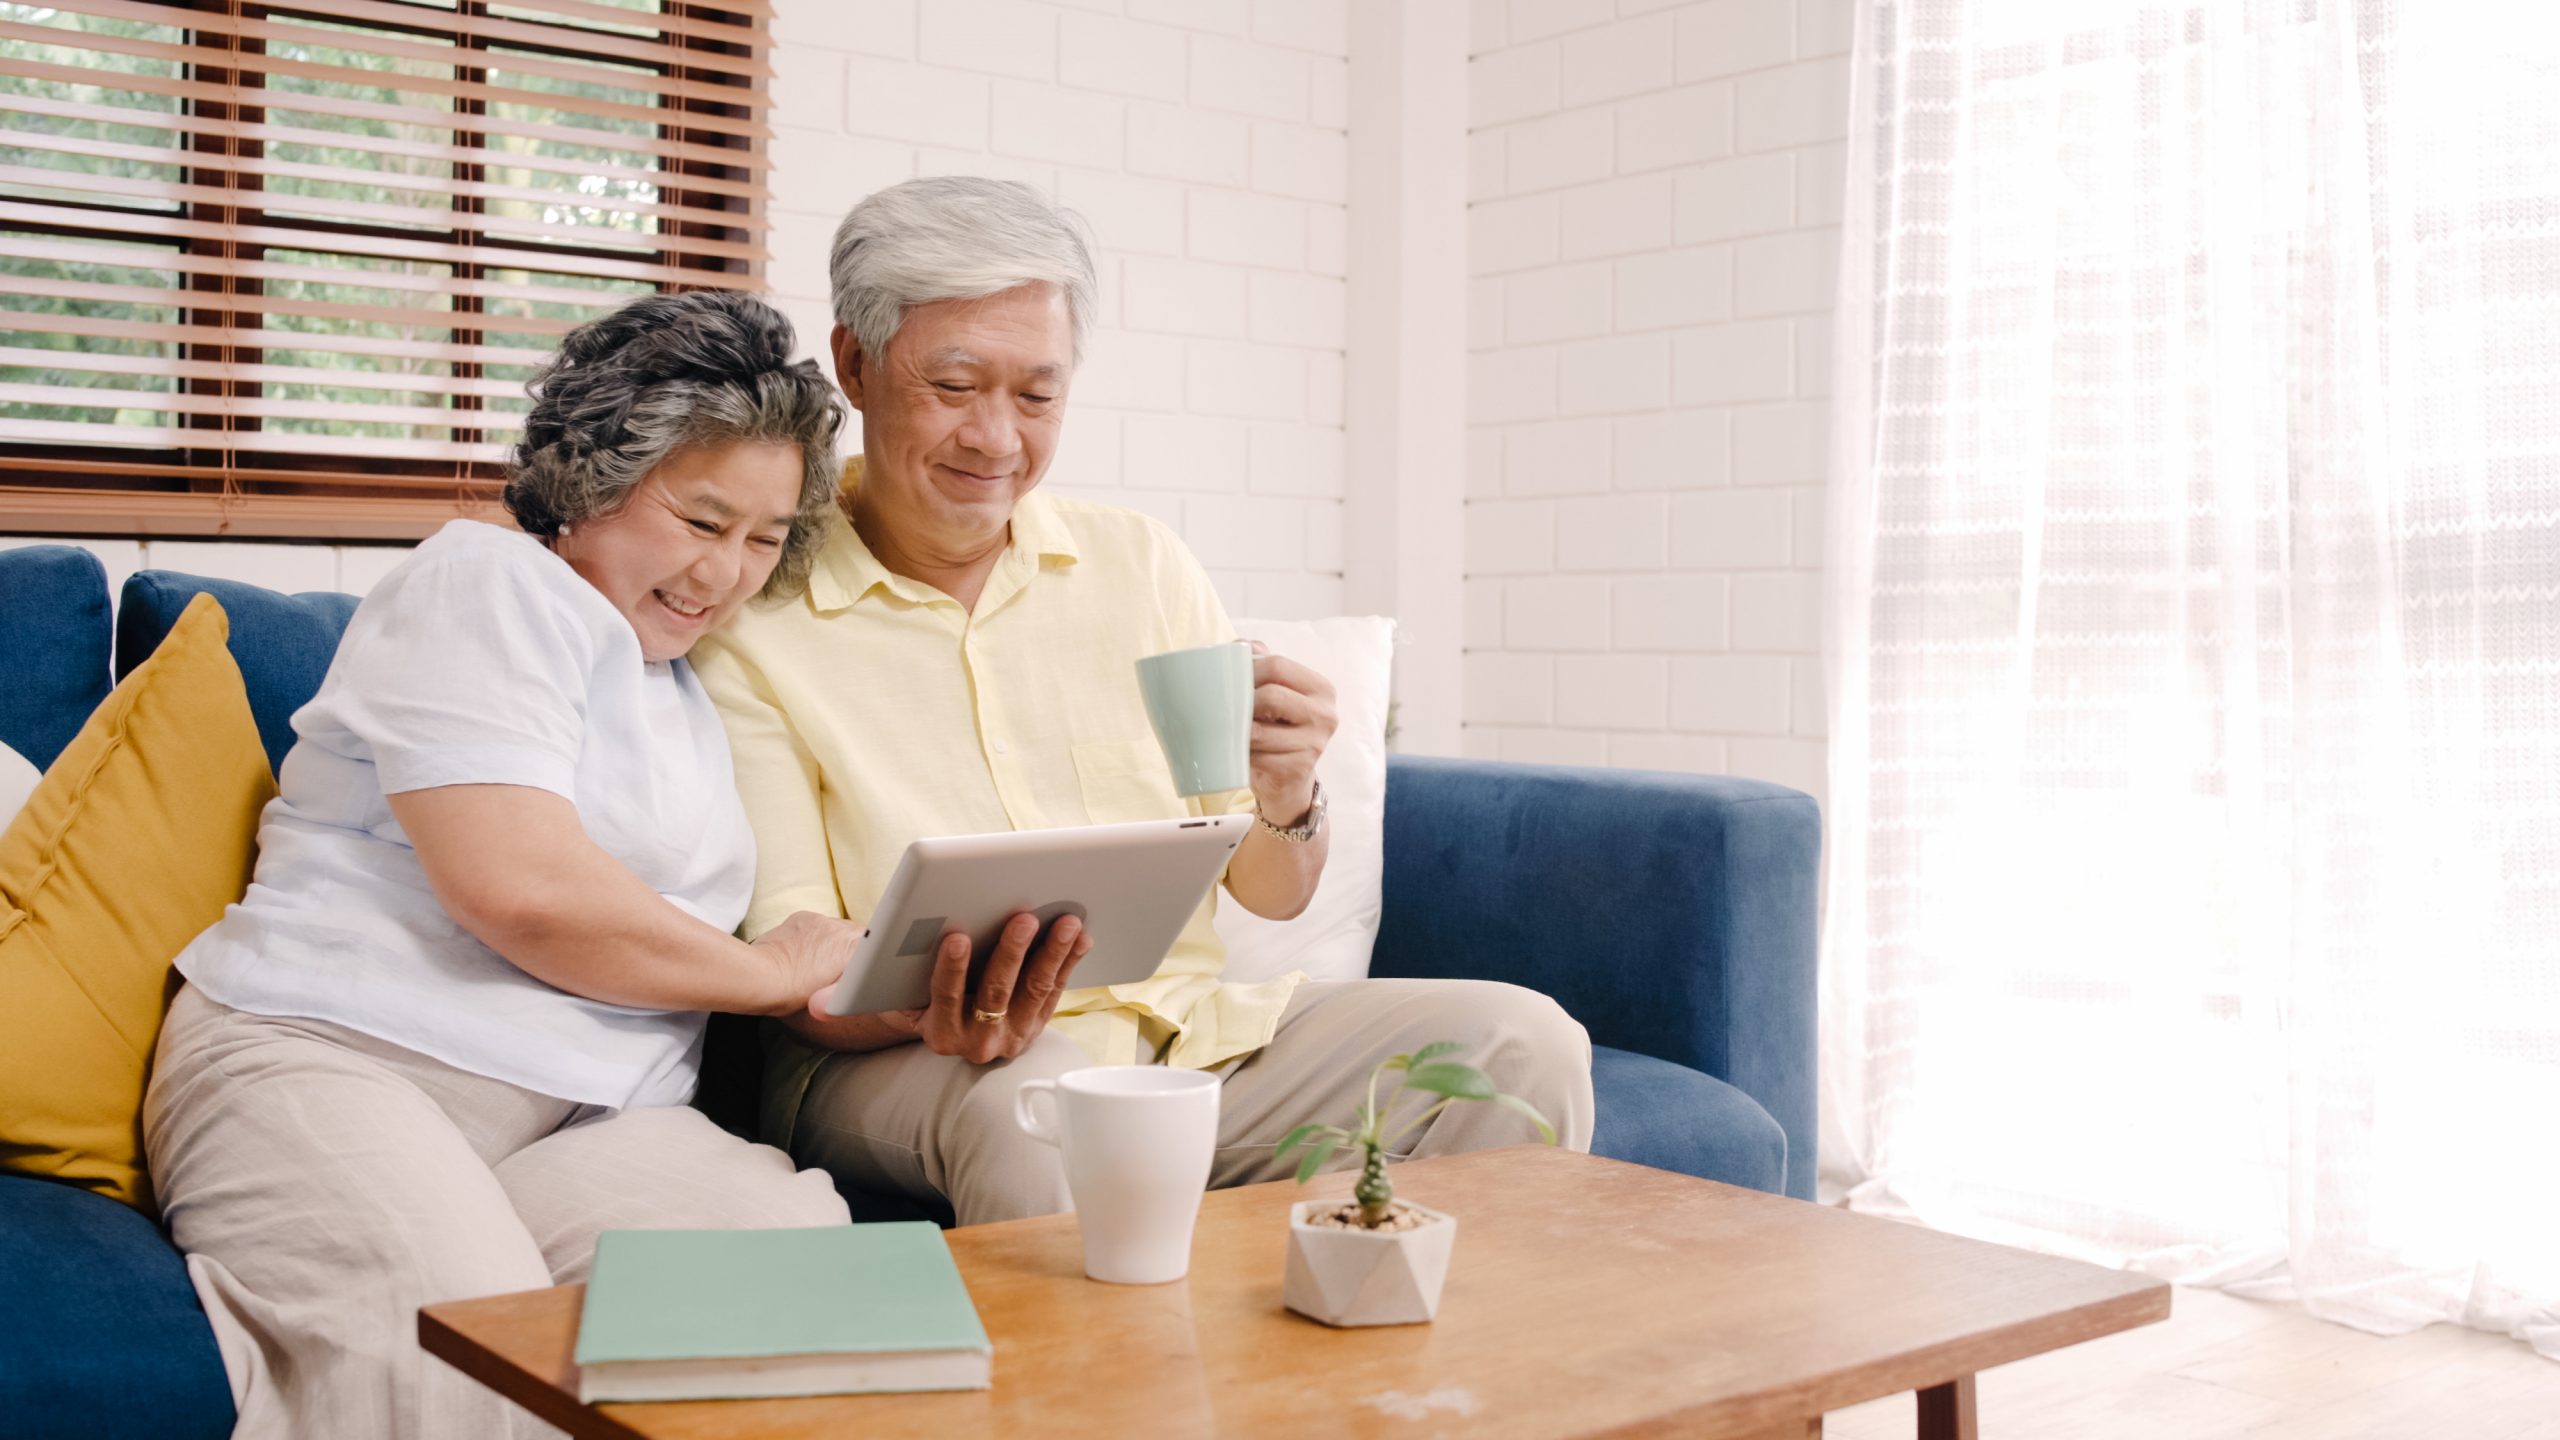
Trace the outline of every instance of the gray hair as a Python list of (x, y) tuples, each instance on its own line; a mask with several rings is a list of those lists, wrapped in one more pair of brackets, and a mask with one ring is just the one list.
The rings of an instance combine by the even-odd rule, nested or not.
[(797, 593), (834, 521), (839, 471), (835, 448), (843, 415), (834, 386), (813, 361), (789, 362), (795, 336), (789, 321), (767, 303), (739, 291), (708, 290), (643, 297), (569, 332), (556, 356), (527, 384), (532, 400), (502, 499), (522, 530), (544, 538), (621, 508), (637, 485), (673, 452), (689, 445), (752, 441), (796, 446), (804, 461), (794, 517), (781, 559), (761, 593), (768, 600)]
[(1096, 273), (1081, 219), (1022, 182), (952, 176), (913, 179), (877, 191), (856, 204), (837, 228), (830, 253), (831, 302), (836, 321), (851, 331), (869, 357), (882, 357), (910, 306), (943, 300), (984, 298), (1025, 284), (1050, 283), (1065, 297), (1071, 317), (1074, 361), (1080, 364), (1098, 296)]

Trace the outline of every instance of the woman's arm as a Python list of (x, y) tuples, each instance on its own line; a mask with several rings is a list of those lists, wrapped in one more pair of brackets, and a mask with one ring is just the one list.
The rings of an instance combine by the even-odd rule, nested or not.
[(441, 904), (464, 929), (521, 969), (554, 987), (606, 1003), (658, 1011), (710, 1010), (769, 1015), (799, 1014), (840, 972), (861, 932), (846, 921), (802, 914), (776, 926), (751, 946), (721, 932), (664, 899), (586, 835), (571, 801), (544, 789), (516, 785), (462, 784), (403, 792), (387, 797)]

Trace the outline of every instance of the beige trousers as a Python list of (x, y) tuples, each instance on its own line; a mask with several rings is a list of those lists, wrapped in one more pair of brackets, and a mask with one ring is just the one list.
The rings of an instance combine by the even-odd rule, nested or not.
[[(1219, 1137), (1209, 1184), (1215, 1188), (1286, 1178), (1296, 1163), (1274, 1159), (1273, 1149), (1288, 1130), (1307, 1119), (1349, 1125), (1377, 1061), (1443, 1039), (1466, 1046), (1457, 1058), (1485, 1070), (1501, 1090), (1528, 1099), (1557, 1127), (1559, 1143), (1587, 1152), (1593, 1121), (1590, 1043), (1586, 1031), (1549, 998), (1521, 987), (1485, 981), (1374, 980), (1303, 983), (1295, 992), (1270, 1045), (1225, 1066)], [(1053, 1077), (1093, 1063), (1074, 1041), (1050, 1032), (1014, 1060), (980, 1067), (909, 1044), (877, 1052), (831, 1056), (813, 1079), (793, 1128), (793, 1158), (862, 1189), (948, 1200), (962, 1225), (1055, 1213), (1072, 1209), (1059, 1153), (1017, 1129), (1012, 1096), (1026, 1080)], [(1456, 1104), (1407, 1136), (1392, 1159), (1454, 1153), (1535, 1141), (1531, 1123), (1505, 1106)], [(1356, 1165), (1356, 1153), (1339, 1157), (1332, 1168)]]
[(239, 1411), (236, 1437), (497, 1438), (558, 1433), (419, 1348), (416, 1312), (422, 1304), (544, 1287), (585, 1277), (597, 1232), (607, 1228), (813, 1226), (845, 1222), (847, 1208), (821, 1172), (797, 1172), (779, 1151), (735, 1139), (689, 1108), (607, 1111), (537, 1094), (334, 1025), (231, 1011), (188, 987), (177, 996), (162, 1033), (144, 1111), (146, 1153), (169, 1227), (213, 1326)]

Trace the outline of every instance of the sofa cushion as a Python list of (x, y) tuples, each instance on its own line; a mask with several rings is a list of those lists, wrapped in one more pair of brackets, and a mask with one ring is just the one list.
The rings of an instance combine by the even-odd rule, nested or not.
[(230, 619), (230, 644), (271, 770), (279, 770), (295, 738), (289, 719), (318, 689), (359, 599), (332, 591), (288, 595), (248, 584), (165, 571), (142, 571), (126, 580), (115, 627), (115, 675), (120, 679), (154, 651), (196, 594), (212, 594)]
[(1633, 1052), (1595, 1045), (1593, 1059), (1596, 1116), (1592, 1153), (1771, 1193), (1783, 1193), (1787, 1171), (1787, 1137), (1776, 1120), (1755, 1101), (1731, 1085), (1688, 1067)]
[(1789, 1138), (1787, 1195), (1812, 1200), (1816, 1153), (1816, 901), (1820, 847), (1819, 815), (1812, 798), (1781, 786), (1737, 778), (1397, 755), (1389, 762), (1384, 910), (1371, 973), (1406, 978), (1458, 977), (1509, 981), (1551, 996), (1587, 1028), (1596, 1043), (1671, 1061), (1735, 1085), (1777, 1120)]
[(0, 1320), (0, 1433), (24, 1440), (219, 1440), (232, 1430), (235, 1408), (215, 1341), (181, 1259), (147, 1218), (122, 1205), (52, 1181), (0, 1174)]
[(22, 755), (39, 771), (49, 766), (108, 692), (109, 603), (104, 568), (91, 552), (75, 546), (35, 545), (0, 552), (0, 673), (0, 742)]
[(170, 963), (182, 948), (243, 894), (250, 876), (258, 813), (274, 791), (237, 670), (226, 650), (224, 614), (211, 599), (199, 599), (152, 657), (100, 703), (0, 838), (0, 1170), (57, 1178), (147, 1208), (138, 1119), (147, 1070), (176, 977)]

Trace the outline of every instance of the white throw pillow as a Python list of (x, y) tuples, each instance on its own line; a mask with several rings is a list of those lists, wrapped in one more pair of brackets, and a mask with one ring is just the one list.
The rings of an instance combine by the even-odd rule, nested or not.
[(8, 745), (0, 744), (0, 830), (4, 830), (12, 822), (42, 778), (41, 772), (25, 757)]
[(1316, 772), (1326, 794), (1331, 835), (1326, 870), (1306, 911), (1290, 922), (1266, 921), (1222, 894), (1214, 921), (1227, 951), (1225, 979), (1250, 984), (1298, 970), (1317, 980), (1365, 979), (1381, 916), (1383, 806), (1386, 775), (1386, 730), (1394, 625), (1385, 617), (1336, 617), (1312, 622), (1236, 620), (1238, 634), (1324, 674), (1336, 690), (1337, 728)]

